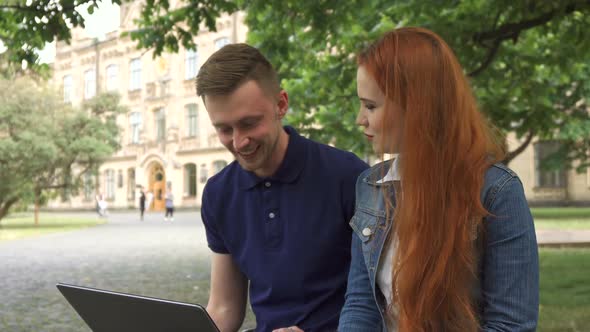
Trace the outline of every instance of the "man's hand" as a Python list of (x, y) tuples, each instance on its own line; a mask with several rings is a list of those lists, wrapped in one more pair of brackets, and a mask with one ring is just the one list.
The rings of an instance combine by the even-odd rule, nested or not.
[(282, 328), (276, 329), (271, 332), (304, 332), (304, 331), (296, 326), (290, 326), (292, 327)]

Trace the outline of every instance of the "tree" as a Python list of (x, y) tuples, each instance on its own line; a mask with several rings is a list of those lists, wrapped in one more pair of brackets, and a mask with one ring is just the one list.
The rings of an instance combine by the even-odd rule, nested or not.
[[(368, 146), (361, 139), (354, 121), (357, 106), (355, 88), (355, 55), (363, 46), (387, 30), (400, 25), (424, 26), (438, 32), (455, 51), (471, 80), (482, 109), (503, 134), (515, 133), (521, 144), (507, 155), (506, 163), (523, 151), (534, 139), (560, 140), (562, 149), (554, 156), (552, 165), (571, 164), (576, 160), (579, 171), (588, 166), (590, 127), (586, 96), (590, 94), (590, 39), (586, 28), (590, 22), (590, 3), (586, 0), (542, 1), (480, 0), (459, 1), (419, 0), (398, 1), (376, 0), (319, 0), (284, 0), (279, 4), (262, 0), (185, 0), (172, 8), (169, 0), (148, 0), (143, 7), (137, 30), (130, 32), (131, 38), (137, 41), (139, 47), (153, 48), (155, 57), (166, 51), (177, 51), (180, 44), (189, 49), (194, 46), (192, 40), (203, 24), (215, 31), (215, 19), (223, 12), (231, 13), (239, 9), (246, 10), (250, 42), (261, 48), (277, 66), (284, 86), (292, 96), (290, 122), (312, 138), (358, 152), (368, 151)], [(10, 0), (6, 5), (0, 5), (0, 38), (14, 54), (11, 61), (35, 60), (30, 51), (55, 37), (67, 41), (70, 37), (67, 20), (74, 26), (83, 26), (79, 4), (89, 4), (89, 13), (100, 4), (101, 0), (32, 0), (28, 6), (24, 0)], [(122, 0), (112, 0), (119, 5)]]
[(533, 139), (559, 139), (563, 144), (554, 167), (577, 160), (580, 169), (588, 166), (588, 151), (590, 147), (590, 122), (586, 97), (590, 95), (589, 77), (590, 73), (590, 37), (586, 28), (590, 22), (590, 2), (576, 0), (553, 2), (523, 1), (432, 1), (416, 0), (399, 2), (383, 1), (321, 1), (283, 1), (281, 6), (273, 6), (263, 1), (247, 1), (249, 34), (250, 41), (257, 45), (277, 63), (285, 86), (291, 91), (292, 121), (313, 137), (322, 141), (330, 141), (341, 147), (361, 151), (366, 147), (360, 146), (358, 135), (351, 135), (356, 109), (354, 80), (355, 68), (355, 54), (367, 43), (388, 30), (400, 25), (424, 26), (437, 32), (452, 46), (470, 78), (482, 109), (504, 134), (514, 132), (521, 141), (520, 146), (509, 152), (506, 162), (511, 160), (528, 146)]
[(62, 190), (77, 190), (82, 183), (81, 178), (84, 174), (96, 170), (102, 161), (107, 158), (118, 149), (118, 128), (115, 121), (118, 114), (126, 110), (119, 105), (119, 96), (110, 94), (100, 95), (89, 101), (80, 109), (63, 104), (54, 92), (29, 79), (22, 78), (14, 80), (0, 79), (0, 157), (0, 220), (6, 215), (11, 207), (20, 200), (31, 200), (35, 203), (36, 221), (39, 205), (50, 195)]
[[(21, 64), (24, 60), (29, 66), (40, 68), (47, 67), (39, 64), (36, 50), (43, 49), (45, 44), (57, 40), (64, 41), (69, 43), (71, 39), (71, 28), (86, 26), (82, 12), (93, 13), (105, 0), (3, 0), (0, 4), (0, 40), (10, 52), (7, 57), (10, 62)], [(138, 29), (130, 33), (131, 37), (138, 42), (138, 47), (154, 48), (154, 56), (160, 55), (164, 51), (178, 51), (180, 43), (188, 48), (194, 47), (193, 36), (197, 35), (203, 22), (209, 29), (214, 30), (217, 17), (222, 13), (236, 11), (238, 7), (235, 1), (225, 0), (189, 0), (177, 7), (172, 8), (169, 0), (148, 0), (143, 8)], [(131, 0), (109, 0), (114, 4), (120, 5)]]
[[(354, 121), (357, 107), (355, 85), (355, 55), (363, 46), (388, 30), (401, 25), (424, 26), (437, 32), (452, 46), (471, 80), (482, 109), (502, 134), (515, 133), (520, 145), (508, 153), (505, 162), (509, 163), (535, 139), (561, 141), (561, 149), (546, 163), (550, 167), (571, 166), (575, 160), (580, 171), (589, 165), (590, 135), (590, 120), (586, 96), (590, 95), (590, 35), (586, 28), (590, 23), (590, 3), (586, 0), (572, 0), (553, 2), (498, 0), (445, 1), (431, 0), (389, 1), (385, 0), (313, 1), (285, 0), (279, 5), (261, 0), (238, 1), (239, 8), (247, 11), (246, 23), (249, 28), (249, 41), (259, 47), (276, 64), (284, 87), (291, 93), (289, 121), (312, 138), (361, 153), (369, 151), (368, 145), (361, 139)], [(191, 39), (198, 31), (200, 20), (204, 18), (208, 27), (214, 29), (214, 18), (223, 10), (231, 12), (238, 8), (227, 1), (186, 0), (178, 9), (171, 9), (167, 0), (153, 0), (144, 7), (138, 29), (130, 35), (143, 47), (153, 47), (157, 56), (162, 50), (177, 51), (179, 43), (191, 48)], [(209, 14), (200, 14), (210, 8)]]

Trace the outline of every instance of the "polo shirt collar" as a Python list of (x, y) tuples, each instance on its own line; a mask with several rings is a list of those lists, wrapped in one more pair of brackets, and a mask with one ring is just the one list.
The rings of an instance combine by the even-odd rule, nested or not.
[(239, 175), (240, 187), (245, 190), (253, 188), (264, 180), (269, 180), (284, 183), (291, 183), (296, 180), (301, 173), (305, 165), (306, 160), (305, 147), (305, 138), (301, 137), (294, 128), (288, 126), (284, 126), (284, 130), (289, 134), (289, 139), (285, 156), (281, 164), (275, 173), (270, 178), (261, 178), (252, 172), (244, 170), (243, 168), (239, 167)]

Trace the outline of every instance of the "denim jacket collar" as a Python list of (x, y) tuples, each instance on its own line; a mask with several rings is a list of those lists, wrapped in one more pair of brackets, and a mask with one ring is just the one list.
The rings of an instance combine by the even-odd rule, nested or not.
[(373, 186), (378, 186), (376, 187), (385, 186), (391, 186), (393, 182), (391, 181), (380, 182), (385, 176), (388, 172), (393, 162), (393, 159), (391, 159), (378, 164), (372, 167), (369, 171), (367, 175), (363, 178), (363, 182)]

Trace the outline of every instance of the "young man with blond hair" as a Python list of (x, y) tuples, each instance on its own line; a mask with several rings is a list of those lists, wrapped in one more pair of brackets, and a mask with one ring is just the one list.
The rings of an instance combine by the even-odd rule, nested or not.
[(250, 300), (257, 322), (256, 331), (323, 331), (336, 329), (345, 293), (350, 262), (351, 229), (348, 224), (354, 212), (356, 178), (368, 166), (353, 154), (303, 138), (291, 127), (283, 126), (281, 122), (287, 112), (289, 99), (287, 92), (281, 89), (277, 75), (269, 62), (257, 49), (245, 44), (230, 44), (217, 51), (202, 66), (196, 79), (197, 95), (201, 97), (222, 144), (234, 155), (236, 160), (210, 179), (204, 189), (201, 213), (209, 246), (212, 251), (211, 291), (207, 310), (222, 331), (237, 331), (243, 322), (249, 289)]

